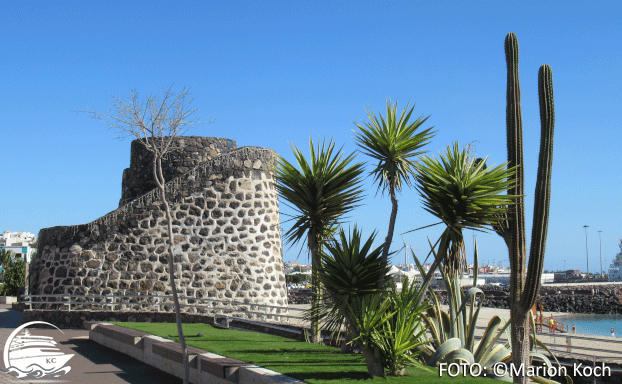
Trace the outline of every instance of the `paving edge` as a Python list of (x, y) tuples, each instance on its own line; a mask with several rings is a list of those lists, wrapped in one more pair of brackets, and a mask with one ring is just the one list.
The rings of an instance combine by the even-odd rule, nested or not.
[[(134, 358), (153, 367), (183, 379), (184, 371), (182, 362), (175, 361), (175, 349), (180, 349), (179, 344), (168, 339), (136, 331), (131, 332), (129, 328), (127, 334), (123, 331), (113, 332), (119, 327), (110, 323), (84, 321), (84, 328), (89, 331), (89, 339), (99, 344)], [(305, 382), (271, 370), (239, 361), (233, 367), (229, 366), (216, 367), (222, 368), (221, 377), (211, 374), (209, 369), (204, 368), (211, 362), (223, 362), (233, 360), (210, 352), (191, 347), (194, 351), (189, 355), (190, 365), (190, 382), (196, 384), (265, 384), (288, 383), (308, 384)], [(171, 350), (170, 355), (163, 353), (161, 348), (153, 350), (154, 345), (162, 345), (162, 343), (173, 343), (167, 349)]]

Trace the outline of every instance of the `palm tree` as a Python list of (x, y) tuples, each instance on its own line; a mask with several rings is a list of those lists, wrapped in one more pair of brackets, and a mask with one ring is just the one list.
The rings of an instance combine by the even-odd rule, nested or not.
[(516, 196), (503, 194), (510, 188), (512, 183), (509, 178), (514, 172), (515, 168), (507, 169), (507, 163), (494, 167), (486, 167), (487, 156), (484, 160), (469, 156), (469, 150), (460, 150), (456, 142), (453, 147), (449, 146), (439, 160), (425, 156), (417, 166), (416, 187), (423, 200), (425, 210), (440, 219), (446, 226), (439, 240), (438, 254), (423, 284), (429, 284), (429, 278), (442, 260), (448, 275), (457, 277), (465, 259), (465, 252), (463, 230), (468, 229), (483, 231), (490, 229), (503, 221), (507, 206), (514, 203)]
[[(310, 162), (307, 161), (301, 151), (291, 144), (299, 169), (278, 155), (274, 175), (277, 182), (277, 189), (280, 195), (296, 213), (293, 218), (295, 224), (285, 233), (285, 241), (293, 245), (306, 240), (311, 255), (312, 267), (312, 284), (314, 291), (312, 303), (312, 311), (321, 307), (320, 293), (320, 283), (317, 272), (320, 265), (322, 246), (336, 226), (342, 222), (343, 215), (354, 209), (362, 199), (361, 176), (365, 165), (360, 162), (351, 164), (356, 154), (351, 154), (343, 159), (342, 148), (335, 152), (335, 143), (331, 140), (327, 147), (324, 141), (315, 149), (310, 138)], [(321, 341), (318, 321), (311, 321), (313, 340), (316, 344)]]
[[(392, 106), (389, 98), (387, 102), (386, 121), (381, 114), (379, 120), (371, 109), (366, 112), (371, 122), (365, 122), (364, 126), (354, 123), (359, 129), (354, 138), (357, 144), (365, 154), (378, 161), (377, 165), (370, 173), (378, 184), (378, 190), (388, 191), (392, 204), (389, 226), (382, 257), (387, 262), (392, 241), (398, 206), (396, 192), (400, 192), (403, 184), (411, 186), (411, 176), (414, 176), (415, 166), (414, 158), (426, 152), (420, 150), (430, 139), (436, 131), (432, 131), (433, 126), (421, 131), (417, 131), (420, 127), (429, 117), (424, 118), (421, 116), (413, 122), (409, 122), (414, 106), (408, 111), (408, 104), (398, 119), (397, 114), (397, 102)], [(381, 280), (378, 284), (380, 289)]]

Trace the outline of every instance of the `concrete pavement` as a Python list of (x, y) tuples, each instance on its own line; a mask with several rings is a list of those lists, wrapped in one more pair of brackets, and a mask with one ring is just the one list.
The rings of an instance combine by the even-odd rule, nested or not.
[[(52, 336), (57, 343), (57, 347), (63, 352), (74, 355), (65, 366), (71, 366), (71, 371), (59, 378), (46, 377), (39, 379), (29, 378), (17, 379), (11, 374), (4, 373), (5, 367), (4, 360), (0, 358), (0, 384), (39, 383), (87, 383), (92, 384), (103, 383), (120, 384), (124, 383), (175, 384), (183, 381), (127, 356), (88, 340), (88, 330), (63, 330), (62, 333), (55, 329), (30, 329), (34, 335)], [(609, 362), (618, 361), (622, 355), (622, 343), (610, 344), (615, 339), (607, 337), (598, 337), (583, 335), (556, 334), (552, 335), (542, 334), (538, 338), (548, 345), (557, 344), (568, 345), (568, 338), (571, 338), (572, 350), (580, 353), (591, 348), (608, 349), (604, 351), (588, 351), (592, 356), (604, 358)], [(11, 310), (9, 306), (0, 304), (0, 353), (2, 353), (7, 340), (13, 331), (22, 324), (21, 312)], [(478, 322), (479, 327), (484, 327), (494, 315), (509, 318), (509, 310), (504, 309), (482, 308)], [(300, 315), (309, 305), (290, 305), (290, 315)], [(544, 312), (545, 319), (552, 314), (558, 319), (563, 320), (564, 313)], [(293, 319), (290, 323), (303, 326), (307, 325), (305, 321), (298, 319)], [(478, 329), (475, 334), (480, 336), (484, 329)], [(565, 354), (560, 351), (557, 356)]]
[[(127, 356), (88, 340), (88, 330), (72, 330), (40, 329), (28, 328), (33, 335), (52, 336), (57, 343), (57, 347), (66, 354), (75, 354), (64, 366), (70, 366), (71, 370), (66, 374), (57, 378), (48, 376), (38, 379), (29, 377), (21, 379), (15, 378), (14, 374), (5, 373), (4, 359), (0, 359), (0, 384), (41, 383), (57, 383), (120, 384), (127, 383), (138, 384), (142, 383), (157, 384), (175, 384), (182, 383), (182, 380)], [(22, 312), (11, 310), (10, 306), (0, 304), (0, 346), (2, 353), (7, 340), (14, 329), (22, 325)]]

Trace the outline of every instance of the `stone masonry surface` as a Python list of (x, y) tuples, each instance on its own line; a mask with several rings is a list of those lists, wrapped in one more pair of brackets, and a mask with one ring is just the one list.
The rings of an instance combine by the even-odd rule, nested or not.
[[(228, 139), (211, 137), (181, 136), (172, 141), (171, 149), (163, 163), (163, 175), (165, 180), (169, 181), (187, 172), (198, 165), (237, 148), (236, 142)], [(122, 183), (122, 195), (119, 207), (148, 192), (157, 187), (153, 179), (153, 156), (140, 141), (134, 140), (131, 144), (130, 168), (124, 169)]]
[[(242, 147), (222, 154), (196, 166), (180, 176), (166, 183), (166, 194), (173, 218), (175, 272), (180, 296), (215, 299), (287, 307), (285, 277), (283, 268), (278, 196), (271, 173), (271, 167), (277, 154), (272, 150), (255, 147)], [(40, 230), (38, 245), (38, 258), (31, 263), (29, 285), (31, 294), (116, 295), (170, 295), (167, 259), (166, 220), (160, 203), (159, 190), (155, 189), (135, 199), (116, 210), (88, 224), (47, 228)], [(143, 298), (148, 304), (146, 310), (157, 310), (153, 298)], [(41, 309), (61, 308), (55, 304), (44, 304)], [(182, 307), (183, 312), (196, 313), (196, 308)], [(172, 305), (164, 305), (163, 310), (172, 310)], [(272, 309), (277, 314), (282, 309)]]

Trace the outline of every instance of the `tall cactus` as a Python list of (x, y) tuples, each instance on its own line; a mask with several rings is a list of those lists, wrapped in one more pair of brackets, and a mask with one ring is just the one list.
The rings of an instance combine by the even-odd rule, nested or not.
[[(524, 205), (524, 183), (522, 125), (518, 63), (518, 42), (515, 33), (509, 33), (504, 41), (507, 66), (507, 107), (506, 111), (508, 167), (518, 166), (513, 178), (514, 185), (507, 193), (520, 196), (514, 205), (508, 207), (507, 216), (508, 220), (496, 228), (497, 232), (505, 241), (509, 250), (511, 269), (511, 280), (512, 360), (516, 368), (522, 367), (527, 368), (529, 363), (529, 312), (535, 303), (540, 284), (544, 258), (549, 214), (553, 147), (554, 113), (552, 74), (551, 67), (545, 64), (540, 67), (538, 77), (538, 87), (541, 123), (541, 140), (535, 197), (531, 244), (527, 271), (525, 270), (526, 260)], [(527, 383), (528, 379), (524, 374), (514, 377), (514, 383)]]

